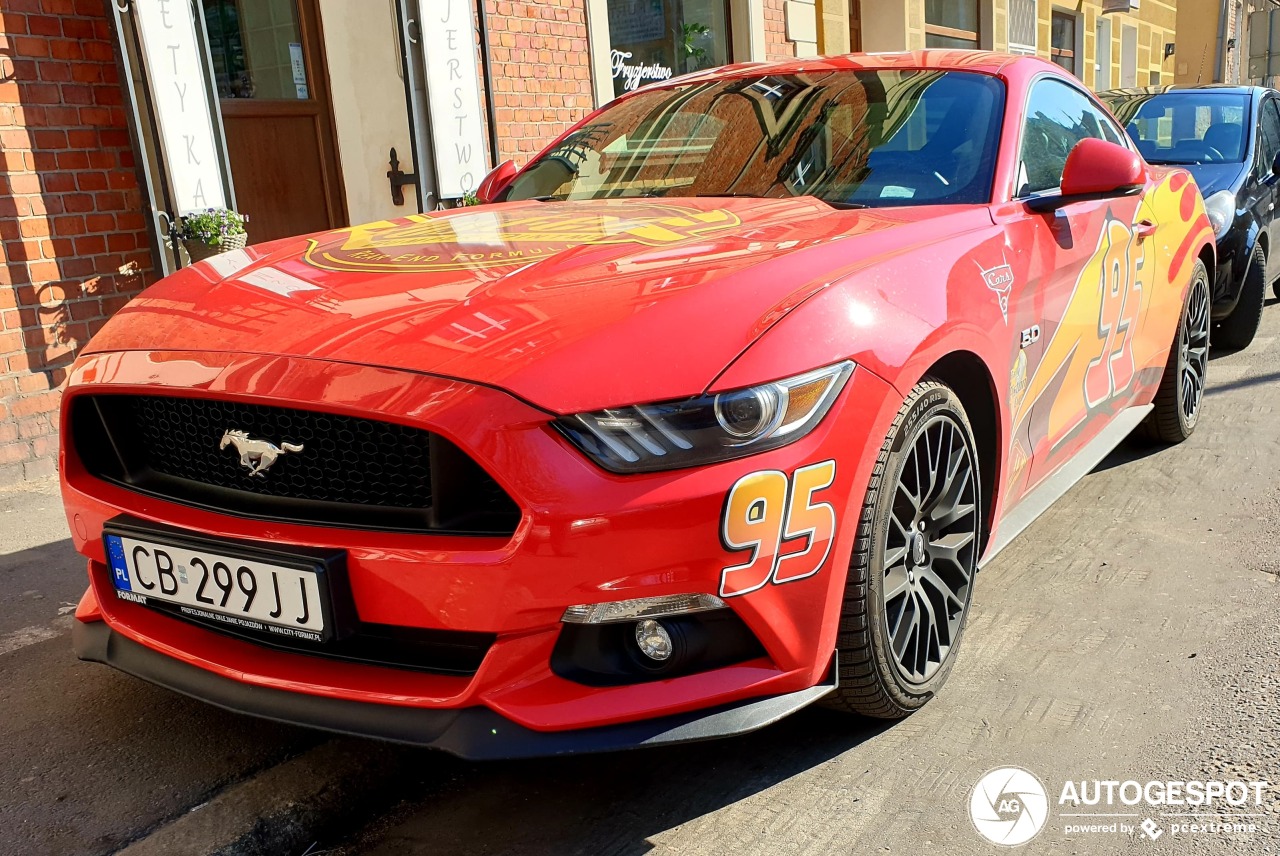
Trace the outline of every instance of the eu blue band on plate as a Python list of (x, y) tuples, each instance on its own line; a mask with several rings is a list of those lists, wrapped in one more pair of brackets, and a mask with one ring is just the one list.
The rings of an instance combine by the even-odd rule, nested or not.
[(132, 591), (128, 567), (126, 562), (121, 537), (114, 535), (107, 535), (105, 539), (107, 547), (108, 560), (113, 573), (113, 581), (116, 588), (128, 591)]

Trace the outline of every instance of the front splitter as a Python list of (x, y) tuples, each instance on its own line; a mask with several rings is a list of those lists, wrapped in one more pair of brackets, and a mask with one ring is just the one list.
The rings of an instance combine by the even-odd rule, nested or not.
[(483, 706), (452, 709), (421, 709), (307, 695), (235, 681), (157, 652), (112, 630), (105, 622), (75, 622), (72, 643), (79, 659), (105, 664), (154, 684), (237, 713), (339, 733), (438, 749), (468, 760), (494, 760), (605, 752), (708, 740), (753, 732), (812, 704), (836, 688), (838, 671), (834, 662), (828, 680), (808, 689), (673, 715), (587, 729), (545, 732), (528, 729)]

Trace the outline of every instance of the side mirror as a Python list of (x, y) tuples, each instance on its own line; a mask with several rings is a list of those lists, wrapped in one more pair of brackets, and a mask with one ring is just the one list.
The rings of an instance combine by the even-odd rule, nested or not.
[(476, 191), (476, 196), (481, 203), (487, 204), (496, 201), (507, 188), (519, 172), (513, 160), (507, 160), (494, 168), (483, 178)]
[(1065, 162), (1059, 195), (1036, 199), (1027, 204), (1035, 210), (1049, 210), (1082, 199), (1125, 195), (1142, 187), (1147, 179), (1147, 168), (1139, 155), (1126, 147), (1097, 138), (1087, 138), (1078, 142), (1070, 152)]
[(1121, 145), (1089, 137), (1077, 143), (1068, 156), (1064, 169), (1061, 188), (1063, 196), (1110, 195), (1123, 194), (1143, 185), (1147, 177), (1146, 167), (1138, 154)]

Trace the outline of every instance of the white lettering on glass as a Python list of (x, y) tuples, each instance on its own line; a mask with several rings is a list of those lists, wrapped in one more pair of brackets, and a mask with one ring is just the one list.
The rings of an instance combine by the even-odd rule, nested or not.
[(439, 196), (445, 199), (457, 199), (475, 190), (479, 177), (486, 171), (485, 144), (481, 108), (480, 84), (477, 70), (474, 2), (458, 0), (418, 0), (419, 20), (423, 22), (422, 43), (425, 57), (427, 92), (431, 123), (432, 145)]
[(634, 53), (615, 50), (611, 50), (612, 74), (614, 79), (620, 78), (624, 79), (624, 91), (634, 91), (645, 82), (665, 80), (672, 78), (673, 72), (671, 68), (657, 64), (638, 65), (628, 64), (626, 60), (631, 59)]
[(226, 204), (210, 112), (209, 94), (197, 44), (197, 31), (191, 4), (162, 0), (134, 0), (145, 68), (154, 96), (153, 108), (159, 129), (159, 143), (178, 215), (198, 209)]

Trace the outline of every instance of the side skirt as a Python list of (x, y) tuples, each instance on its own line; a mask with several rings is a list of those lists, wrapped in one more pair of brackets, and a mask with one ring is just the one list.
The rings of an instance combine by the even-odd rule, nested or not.
[(1128, 408), (1122, 412), (1075, 456), (1028, 494), (1004, 517), (994, 535), (987, 552), (979, 564), (979, 570), (991, 561), (1035, 520), (1082, 478), (1091, 471), (1126, 437), (1137, 427), (1154, 408), (1153, 403)]

